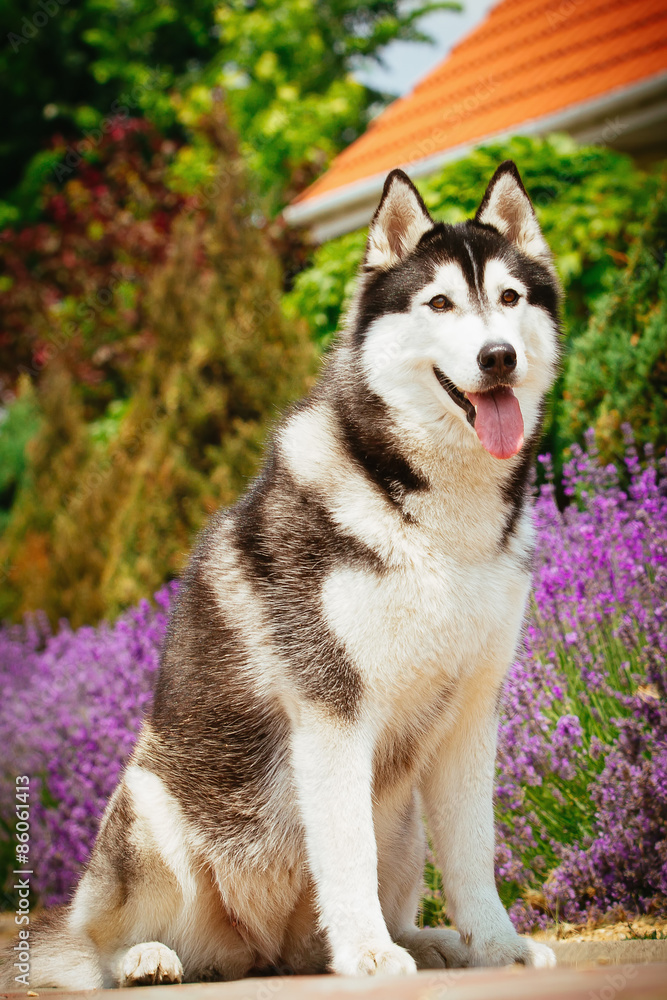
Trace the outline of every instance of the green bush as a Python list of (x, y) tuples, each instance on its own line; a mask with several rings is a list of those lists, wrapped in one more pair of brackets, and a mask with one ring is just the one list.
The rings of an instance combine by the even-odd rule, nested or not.
[(0, 579), (0, 618), (42, 608), (54, 621), (66, 616), (74, 626), (94, 621), (135, 603), (181, 572), (195, 535), (211, 510), (232, 503), (257, 470), (268, 428), (282, 408), (305, 391), (316, 357), (304, 323), (287, 323), (280, 312), (282, 273), (265, 231), (254, 224), (245, 171), (219, 107), (207, 125), (221, 171), (215, 194), (207, 204), (182, 207), (170, 228), (164, 257), (145, 271), (142, 305), (142, 357), (133, 363), (134, 378), (130, 397), (115, 400), (91, 420), (85, 392), (66, 362), (66, 352), (56, 355), (42, 371), (38, 397), (43, 426), (30, 445), (28, 469), (0, 543), (0, 563), (8, 575)]
[(580, 439), (589, 425), (595, 428), (598, 447), (605, 460), (619, 459), (623, 452), (623, 423), (630, 423), (638, 445), (651, 444), (662, 452), (667, 446), (667, 269), (664, 262), (667, 245), (667, 211), (663, 187), (632, 254), (628, 266), (619, 276), (613, 290), (597, 302), (587, 328), (573, 340), (563, 385), (563, 395), (558, 404), (557, 423), (572, 439)]

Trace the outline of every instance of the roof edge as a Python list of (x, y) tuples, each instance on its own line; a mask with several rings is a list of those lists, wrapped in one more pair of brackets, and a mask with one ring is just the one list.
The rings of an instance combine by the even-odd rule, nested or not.
[[(532, 119), (495, 133), (489, 133), (467, 143), (445, 149), (426, 157), (398, 165), (413, 177), (422, 177), (452, 161), (463, 157), (480, 145), (518, 135), (528, 135), (589, 125), (594, 117), (659, 92), (667, 86), (667, 72), (662, 71), (632, 86), (622, 85), (598, 97), (580, 102), (549, 116)], [(373, 204), (381, 192), (388, 169), (306, 200), (294, 202), (283, 210), (282, 217), (293, 227), (314, 225), (312, 235), (315, 242), (322, 242), (361, 226), (369, 220), (368, 203)]]

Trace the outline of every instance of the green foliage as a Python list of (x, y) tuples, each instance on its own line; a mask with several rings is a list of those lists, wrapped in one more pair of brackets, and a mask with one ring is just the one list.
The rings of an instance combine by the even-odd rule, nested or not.
[(435, 865), (432, 855), (429, 850), (429, 857), (425, 865), (423, 890), (419, 908), (419, 926), (441, 926), (449, 923), (445, 908), (446, 903), (443, 889), (441, 873)]
[(88, 432), (91, 443), (106, 448), (117, 438), (130, 406), (130, 399), (115, 399), (109, 405), (103, 416), (96, 420), (90, 422), (88, 426)]
[[(54, 132), (92, 129), (125, 107), (127, 113), (148, 114), (159, 124), (166, 127), (174, 120), (168, 94), (173, 85), (186, 83), (218, 52), (219, 44), (212, 29), (215, 0), (191, 0), (186, 4), (174, 0), (117, 2), (113, 0), (92, 0), (64, 5), (56, 0), (7, 0), (0, 8), (0, 97), (3, 109), (3, 131), (0, 143), (0, 196), (4, 196), (20, 182), (27, 164)], [(27, 210), (30, 206), (22, 200), (20, 208)]]
[(667, 244), (667, 212), (664, 186), (659, 193), (637, 243), (632, 250), (627, 268), (619, 275), (612, 291), (597, 302), (587, 328), (574, 339), (563, 385), (563, 397), (559, 404), (558, 422), (572, 438), (580, 439), (589, 425), (595, 427), (598, 446), (605, 460), (618, 459), (623, 453), (622, 423), (630, 423), (639, 446), (650, 443), (661, 452), (667, 447), (667, 270), (665, 263)]
[(5, 529), (13, 502), (24, 480), (27, 461), (26, 451), (28, 443), (36, 434), (40, 425), (38, 408), (29, 381), (25, 379), (21, 381), (20, 396), (5, 409), (0, 411), (0, 534)]
[(416, 3), (407, 8), (393, 0), (372, 0), (362, 3), (352, 0), (259, 0), (250, 7), (242, 0), (236, 0), (218, 7), (216, 15), (221, 41), (221, 73), (217, 80), (227, 91), (233, 122), (241, 139), (242, 148), (263, 192), (271, 195), (270, 209), (278, 209), (325, 166), (333, 155), (363, 131), (369, 120), (369, 107), (381, 96), (351, 79), (348, 72), (362, 60), (377, 59), (386, 46), (396, 40), (429, 40), (416, 26), (423, 14), (436, 9), (459, 9), (459, 3)]
[(43, 608), (54, 621), (65, 615), (74, 625), (96, 620), (134, 603), (180, 573), (197, 531), (212, 510), (231, 503), (257, 470), (269, 424), (286, 404), (303, 393), (316, 358), (304, 325), (284, 322), (280, 308), (282, 274), (265, 233), (254, 225), (243, 166), (217, 106), (206, 126), (216, 151), (220, 174), (209, 202), (183, 205), (170, 226), (167, 252), (146, 269), (141, 310), (142, 357), (132, 362), (131, 393), (99, 411), (89, 387), (74, 379), (66, 350), (56, 355), (44, 368), (38, 392), (43, 425), (32, 445), (30, 466), (0, 545), (0, 564), (9, 569), (0, 594), (0, 617)]
[[(0, 96), (5, 116), (3, 136), (0, 140), (0, 199), (0, 226), (38, 218), (43, 180), (54, 166), (52, 152), (44, 160), (42, 152), (55, 132), (70, 136), (73, 143), (108, 126), (118, 116), (145, 116), (170, 136), (185, 139), (184, 127), (196, 125), (202, 93), (218, 86), (225, 90), (243, 151), (272, 212), (279, 208), (367, 125), (370, 109), (382, 96), (350, 79), (350, 71), (365, 60), (377, 60), (386, 46), (394, 40), (428, 40), (416, 27), (421, 16), (434, 9), (461, 7), (455, 2), (421, 2), (407, 8), (398, 0), (326, 0), (230, 0), (162, 0), (157, 4), (142, 0), (88, 0), (65, 6), (57, 0), (8, 0), (0, 12), (0, 35), (5, 41), (0, 53)], [(195, 157), (205, 165), (208, 155), (196, 133), (191, 135)]]
[(366, 242), (366, 231), (356, 231), (326, 243), (319, 247), (314, 256), (313, 264), (301, 272), (297, 277), (293, 291), (286, 295), (283, 301), (283, 307), (288, 318), (300, 316), (307, 320), (313, 338), (321, 349), (328, 347), (338, 328), (346, 307), (351, 301), (355, 286), (357, 273)]
[[(435, 219), (454, 223), (473, 216), (492, 174), (500, 162), (508, 157), (516, 161), (554, 255), (565, 293), (563, 305), (566, 380), (575, 377), (569, 372), (584, 372), (590, 361), (589, 339), (581, 339), (592, 311), (598, 310), (619, 281), (629, 246), (636, 242), (644, 218), (661, 199), (658, 174), (644, 172), (627, 156), (602, 147), (579, 147), (565, 135), (540, 139), (516, 137), (505, 142), (482, 147), (417, 185)], [(365, 246), (366, 231), (357, 231), (324, 244), (314, 252), (311, 265), (298, 276), (284, 307), (288, 315), (299, 314), (306, 318), (316, 342), (324, 349), (330, 343), (353, 291), (355, 274)], [(590, 413), (571, 423), (559, 403), (564, 386), (561, 378), (554, 390), (546, 424), (543, 446), (561, 461), (564, 448), (588, 426)], [(650, 361), (657, 358), (660, 320), (656, 313), (642, 349), (646, 377)], [(627, 406), (621, 419), (642, 420), (645, 412), (640, 409), (629, 413)], [(644, 292), (651, 297), (649, 272), (643, 267)], [(643, 384), (636, 379), (633, 398), (640, 400)], [(651, 427), (662, 411), (656, 402)], [(653, 382), (665, 377), (654, 373)]]
[(166, 175), (175, 152), (174, 144), (162, 138), (146, 121), (131, 119), (116, 125), (91, 154), (70, 169), (64, 167), (60, 185), (54, 177), (42, 188), (43, 218), (40, 223), (4, 233), (0, 246), (2, 333), (0, 340), (0, 364), (5, 385), (13, 386), (21, 372), (39, 381), (44, 368), (56, 357), (78, 383), (88, 420), (100, 419), (113, 399), (128, 399), (149, 336), (143, 312), (145, 278), (150, 268), (164, 258), (173, 222), (186, 202), (166, 186)]

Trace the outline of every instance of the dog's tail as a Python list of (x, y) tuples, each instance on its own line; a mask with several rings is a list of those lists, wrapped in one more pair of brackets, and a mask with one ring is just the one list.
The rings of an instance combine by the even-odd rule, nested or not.
[(93, 943), (71, 931), (67, 925), (68, 905), (48, 910), (31, 919), (27, 927), (17, 928), (16, 942), (0, 955), (0, 989), (15, 992), (51, 987), (74, 990), (101, 988), (104, 986), (102, 970)]

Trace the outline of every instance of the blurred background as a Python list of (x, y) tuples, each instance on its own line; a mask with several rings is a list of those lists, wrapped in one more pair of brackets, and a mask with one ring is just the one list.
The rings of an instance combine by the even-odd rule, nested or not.
[[(99, 815), (148, 702), (167, 608), (196, 533), (213, 510), (234, 501), (258, 469), (267, 433), (283, 408), (310, 388), (350, 296), (370, 217), (389, 169), (401, 165), (412, 174), (435, 218), (454, 222), (473, 214), (499, 161), (516, 160), (555, 257), (564, 290), (564, 363), (549, 405), (536, 476), (540, 492), (540, 553), (529, 649), (517, 666), (510, 695), (532, 721), (525, 732), (506, 722), (498, 808), (505, 824), (497, 867), (518, 927), (541, 926), (566, 906), (571, 920), (613, 912), (662, 914), (667, 896), (667, 740), (664, 609), (667, 602), (666, 486), (659, 462), (667, 444), (667, 289), (665, 273), (667, 156), (667, 9), (661, 0), (466, 0), (462, 4), (395, 0), (4, 0), (0, 10), (0, 95), (4, 125), (0, 139), (0, 620), (0, 653), (5, 705), (0, 731), (15, 764), (38, 776), (42, 897), (65, 899), (88, 852)], [(443, 917), (437, 872), (429, 870), (428, 920)], [(590, 793), (622, 783), (630, 798), (620, 807)], [(0, 847), (11, 841), (10, 822), (1, 821)]]

